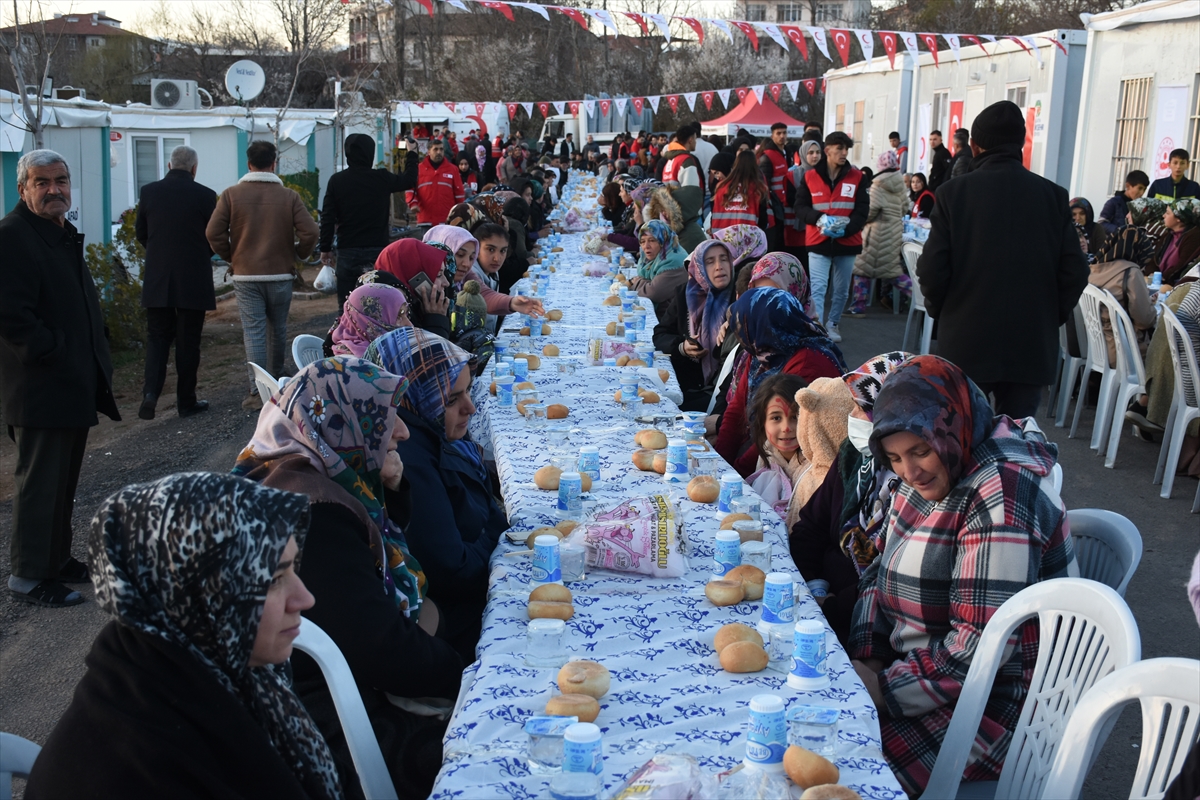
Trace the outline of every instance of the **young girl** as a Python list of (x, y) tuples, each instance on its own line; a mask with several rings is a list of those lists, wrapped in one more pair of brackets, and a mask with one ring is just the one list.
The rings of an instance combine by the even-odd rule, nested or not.
[(752, 151), (746, 151), (737, 155), (731, 173), (718, 184), (713, 197), (713, 208), (710, 227), (715, 231), (733, 225), (747, 225), (765, 227), (766, 206), (768, 191)]
[(752, 407), (752, 433), (760, 454), (756, 471), (748, 479), (755, 492), (785, 520), (790, 531), (798, 516), (799, 508), (792, 500), (800, 479), (809, 465), (799, 446), (797, 435), (798, 406), (795, 399), (796, 393), (808, 386), (808, 382), (798, 376), (780, 372), (764, 380), (754, 395)]

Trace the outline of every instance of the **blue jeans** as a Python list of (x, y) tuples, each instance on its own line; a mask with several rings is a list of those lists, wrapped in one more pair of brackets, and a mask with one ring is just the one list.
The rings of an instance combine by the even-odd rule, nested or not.
[[(289, 275), (288, 279), (268, 281), (233, 281), (243, 329), (246, 360), (258, 364), (276, 378), (284, 375), (284, 362), (287, 339), (287, 319), (292, 298), (293, 283)], [(248, 374), (253, 387), (253, 372), (247, 367)]]
[(812, 303), (819, 322), (825, 324), (825, 301), (831, 270), (833, 274), (833, 288), (827, 325), (834, 326), (838, 325), (848, 299), (853, 267), (856, 255), (829, 256), (810, 252), (808, 256), (812, 299)]

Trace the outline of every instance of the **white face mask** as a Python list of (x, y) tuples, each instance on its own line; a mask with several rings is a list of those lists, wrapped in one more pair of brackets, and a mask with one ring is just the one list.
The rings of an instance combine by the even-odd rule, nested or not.
[(848, 416), (848, 438), (852, 444), (862, 455), (867, 456), (871, 455), (869, 444), (870, 437), (873, 431), (873, 425), (871, 421), (861, 419), (855, 416)]

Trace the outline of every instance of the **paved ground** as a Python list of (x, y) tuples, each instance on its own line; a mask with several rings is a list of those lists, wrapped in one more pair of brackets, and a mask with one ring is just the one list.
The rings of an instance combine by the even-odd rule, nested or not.
[[(206, 327), (201, 394), (213, 403), (210, 413), (181, 421), (165, 397), (157, 420), (145, 423), (136, 418), (141, 363), (128, 364), (118, 371), (119, 400), (125, 422), (101, 424), (93, 433), (79, 488), (75, 517), (75, 556), (85, 558), (89, 521), (100, 501), (121, 486), (182, 470), (227, 470), (253, 431), (255, 415), (240, 408), (244, 382), (235, 378), (241, 357), (240, 334), (232, 304), (224, 304)], [(1083, 438), (1068, 441), (1065, 430), (1043, 424), (1058, 445), (1065, 474), (1063, 497), (1069, 508), (1109, 508), (1135, 521), (1146, 545), (1142, 563), (1128, 590), (1127, 599), (1140, 627), (1144, 657), (1175, 655), (1200, 659), (1200, 632), (1183, 590), (1197, 546), (1200, 517), (1188, 514), (1197, 482), (1178, 478), (1173, 500), (1162, 501), (1151, 481), (1159, 447), (1125, 438), (1114, 470), (1106, 470)], [(41, 742), (47, 738), (84, 670), (84, 658), (98, 629), (108, 620), (92, 601), (93, 590), (86, 588), (87, 603), (66, 610), (48, 610), (12, 602), (6, 592), (0, 592), (0, 728)], [(1140, 716), (1132, 707), (1123, 714), (1084, 789), (1085, 798), (1127, 798), (1140, 744)], [(843, 350), (851, 366), (900, 345), (905, 317), (874, 310), (864, 319), (843, 319)], [(0, 443), (0, 554), (7, 553), (10, 534), (13, 449), (6, 437)], [(324, 333), (333, 317), (332, 300), (294, 304), (290, 333)], [(0, 555), (0, 585), (8, 579), (7, 558)], [(1086, 411), (1080, 433), (1091, 434), (1091, 411)]]

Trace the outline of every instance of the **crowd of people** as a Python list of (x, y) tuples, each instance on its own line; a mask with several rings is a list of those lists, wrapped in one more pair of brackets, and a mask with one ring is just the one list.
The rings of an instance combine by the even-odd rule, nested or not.
[[(442, 763), (441, 741), (465, 665), (474, 662), (486, 603), (489, 561), (508, 522), (494, 465), (468, 433), (473, 391), (506, 313), (544, 314), (538, 300), (507, 293), (537, 256), (555, 198), (572, 167), (602, 173), (601, 214), (614, 225), (608, 244), (637, 255), (633, 287), (655, 307), (654, 346), (670, 356), (688, 410), (705, 411), (710, 443), (787, 522), (790, 554), (878, 709), (884, 755), (905, 791), (918, 796), (926, 786), (983, 628), (1003, 601), (1032, 583), (1079, 573), (1065, 508), (1051, 477), (1058, 453), (1032, 418), (1057, 366), (1059, 337), (1088, 281), (1116, 290), (1142, 328), (1154, 327), (1144, 276), (1159, 271), (1179, 282), (1168, 302), (1200, 346), (1200, 290), (1195, 290), (1199, 204), (1181, 180), (1142, 196), (1141, 173), (1092, 220), (1090, 206), (1021, 167), (1025, 115), (1005, 101), (983, 110), (955, 154), (935, 152), (929, 181), (902, 173), (902, 152), (884, 151), (873, 175), (849, 163), (850, 137), (814, 128), (793, 148), (784, 125), (761, 143), (742, 135), (707, 153), (693, 125), (666, 137), (618, 137), (611, 153), (548, 140), (536, 159), (524, 143), (467, 139), (457, 165), (444, 140), (420, 160), (410, 149), (402, 176), (371, 168), (369, 137), (347, 139), (348, 169), (331, 178), (319, 228), (274, 179), (246, 178), (217, 199), (195, 187), (186, 202), (210, 210), (204, 239), (231, 262), (246, 328), (246, 350), (280, 374), (286, 313), (275, 296), (276, 261), (318, 251), (336, 265), (340, 311), (325, 341), (326, 357), (300, 369), (260, 410), (254, 433), (227, 475), (181, 474), (124, 489), (105, 501), (92, 524), (88, 565), (69, 557), (71, 505), (88, 430), (99, 412), (117, 417), (97, 297), (67, 213), (71, 178), (61, 155), (37, 150), (19, 161), (20, 204), (0, 225), (0, 245), (27, 265), (0, 300), (0, 399), (18, 446), (11, 591), (16, 598), (58, 607), (83, 601), (66, 583), (93, 580), (99, 603), (115, 618), (96, 639), (84, 679), (34, 767), (26, 797), (135, 794), (360, 796), (353, 762), (322, 672), (291, 645), (306, 618), (328, 633), (348, 661), (400, 797), (427, 797)], [(860, 365), (847, 364), (837, 342), (843, 307), (859, 314), (867, 301), (858, 278), (920, 285), (939, 328), (938, 355), (885, 352)], [(1037, 654), (1037, 627), (1027, 625), (998, 672), (964, 779), (998, 778)], [(149, 254), (170, 259), (153, 194), (195, 179), (194, 153), (178, 148), (164, 186), (143, 195)], [(396, 191), (410, 191), (429, 227), (422, 238), (387, 242), (385, 206)], [(1146, 423), (1165, 416), (1173, 384), (1161, 334), (1148, 337), (1149, 388)], [(196, 328), (181, 311), (158, 324), (166, 343), (147, 353), (145, 408), (152, 417), (171, 334)], [(914, 276), (898, 264), (900, 219), (927, 213), (932, 230)], [(1020, 237), (989, 208), (995, 197), (1022, 197), (1027, 209)], [(246, 152), (251, 175), (273, 175), (274, 149), (255, 141)], [(147, 295), (151, 307), (188, 308), (172, 283)], [(196, 413), (195, 382), (180, 371), (180, 413)], [(53, 382), (66, 366), (82, 384), (67, 398)], [(261, 224), (275, 239), (249, 236)]]

